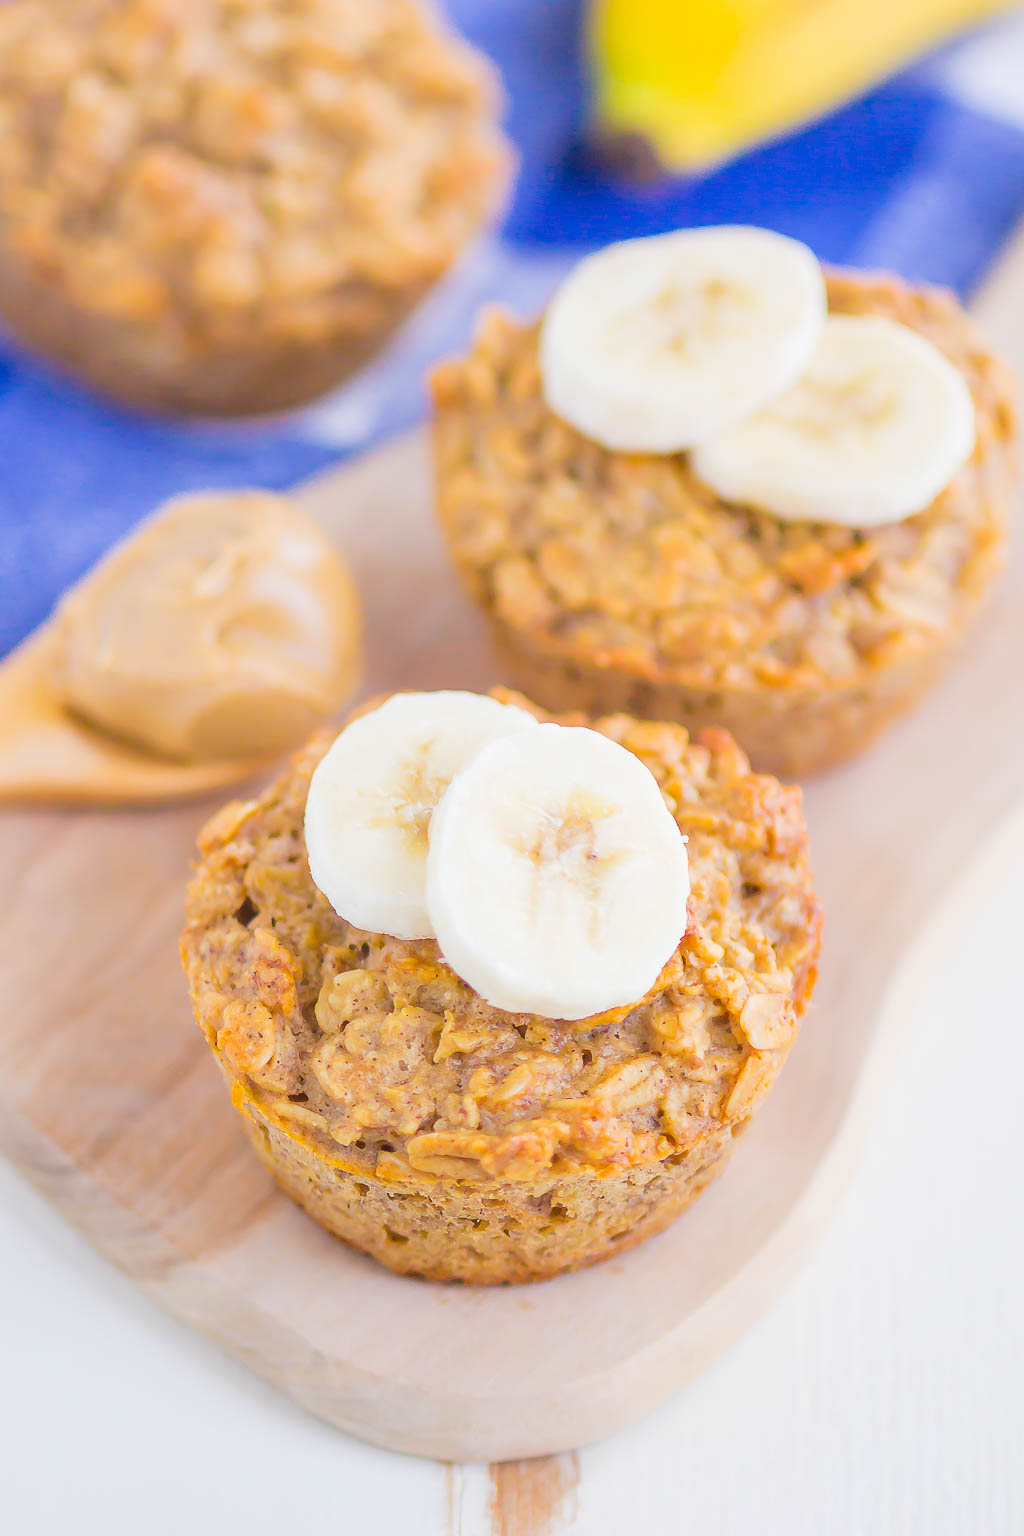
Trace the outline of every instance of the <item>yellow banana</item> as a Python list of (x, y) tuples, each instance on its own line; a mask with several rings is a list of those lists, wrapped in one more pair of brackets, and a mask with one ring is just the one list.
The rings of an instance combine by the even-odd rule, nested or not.
[(594, 0), (590, 36), (599, 123), (608, 130), (643, 134), (666, 167), (690, 171), (723, 160), (761, 139), (781, 133), (855, 95), (958, 28), (1009, 6), (1012, 0)]

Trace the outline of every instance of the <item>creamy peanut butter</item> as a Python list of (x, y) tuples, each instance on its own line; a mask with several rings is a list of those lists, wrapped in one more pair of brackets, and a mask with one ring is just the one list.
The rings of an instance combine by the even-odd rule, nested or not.
[(185, 762), (270, 756), (294, 745), (343, 702), (355, 684), (360, 658), (360, 609), (354, 585), (343, 560), (314, 521), (287, 497), (249, 490), (184, 496), (168, 503), (67, 595), (54, 615), (52, 681), (65, 705), (92, 725), (154, 753)]

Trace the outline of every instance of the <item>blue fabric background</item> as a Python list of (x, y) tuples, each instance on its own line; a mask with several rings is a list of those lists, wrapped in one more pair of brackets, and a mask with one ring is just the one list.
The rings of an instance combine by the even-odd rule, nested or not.
[[(636, 188), (602, 179), (578, 146), (587, 103), (580, 37), (580, 0), (448, 0), (454, 22), (499, 63), (509, 98), (508, 128), (521, 156), (521, 174), (502, 235), (484, 243), (424, 306), (389, 352), (334, 396), (292, 417), (242, 426), (158, 422), (118, 409), (83, 392), (0, 340), (0, 655), (43, 619), (62, 590), (153, 506), (170, 494), (199, 487), (259, 484), (279, 489), (413, 421), (423, 410), (422, 373), (430, 360), (463, 343), (479, 302), (496, 297), (526, 312), (536, 308), (575, 255), (588, 246), (692, 223), (753, 222), (805, 239), (827, 261), (897, 269), (906, 276), (945, 282), (967, 296), (1024, 208), (1024, 127), (963, 100), (948, 89), (945, 52), (821, 121), (745, 156), (701, 180)], [(1020, 77), (1024, 77), (1024, 38), (1014, 31), (1006, 46), (1021, 48)]]

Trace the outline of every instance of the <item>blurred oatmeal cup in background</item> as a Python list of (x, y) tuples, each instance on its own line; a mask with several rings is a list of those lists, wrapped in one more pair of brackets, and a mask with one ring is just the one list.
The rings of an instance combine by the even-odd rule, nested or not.
[(511, 155), (496, 125), (500, 93), (487, 63), (413, 0), (11, 0), (0, 8), (0, 318), (17, 338), (101, 390), (142, 408), (221, 415), (259, 413), (298, 405), (335, 384), (371, 357), (500, 207), (510, 178)]

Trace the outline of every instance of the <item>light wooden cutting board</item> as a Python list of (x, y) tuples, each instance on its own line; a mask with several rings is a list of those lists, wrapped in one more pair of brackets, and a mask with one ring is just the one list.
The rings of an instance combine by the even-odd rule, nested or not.
[[(400, 1279), (328, 1237), (278, 1192), (248, 1149), (207, 1049), (192, 1022), (176, 954), (183, 885), (196, 829), (215, 802), (142, 812), (0, 814), (0, 968), (6, 993), (0, 1020), (0, 1146), (100, 1249), (171, 1310), (338, 1427), (384, 1446), (454, 1460), (499, 1460), (554, 1452), (609, 1434), (673, 1392), (763, 1311), (829, 1210), (870, 1124), (870, 1109), (902, 1026), (913, 951), (923, 945), (939, 902), (1024, 798), (1024, 561), (1018, 548), (999, 596), (954, 672), (925, 705), (862, 760), (814, 782), (806, 792), (815, 868), (828, 916), (820, 989), (799, 1041), (774, 1092), (720, 1180), (671, 1230), (618, 1260), (537, 1286), (480, 1291)], [(356, 570), (369, 619), (370, 688), (490, 685), (499, 676), (482, 627), (454, 586), (433, 528), (424, 442), (417, 435), (310, 484), (303, 499), (342, 543)], [(978, 306), (992, 338), (1012, 360), (1024, 365), (1024, 245), (1002, 265)]]

